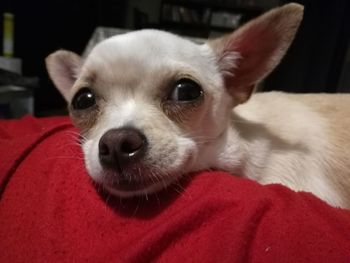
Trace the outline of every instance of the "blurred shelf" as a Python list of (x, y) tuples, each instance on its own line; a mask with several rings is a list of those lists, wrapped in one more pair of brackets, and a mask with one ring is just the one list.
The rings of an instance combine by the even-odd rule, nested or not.
[(178, 29), (197, 30), (210, 30), (215, 31), (230, 32), (234, 30), (235, 28), (224, 27), (220, 26), (214, 26), (206, 24), (198, 24), (182, 22), (168, 21), (164, 21), (161, 23), (161, 27), (162, 26), (169, 29)]
[(254, 6), (239, 5), (231, 3), (226, 3), (215, 1), (197, 1), (175, 0), (165, 0), (161, 2), (163, 3), (161, 4), (167, 4), (177, 6), (182, 6), (195, 9), (202, 9), (209, 8), (213, 10), (214, 11), (223, 11), (232, 12), (245, 13), (249, 13), (253, 15), (257, 15), (261, 14), (264, 10), (264, 9), (260, 7)]
[(208, 1), (210, 0), (200, 1), (172, 0), (162, 0), (159, 15), (159, 28), (190, 36), (205, 37), (209, 37), (213, 32), (218, 33), (227, 33), (232, 31), (249, 20), (261, 14), (264, 10), (262, 7), (256, 6), (237, 5), (237, 4), (220, 1)]

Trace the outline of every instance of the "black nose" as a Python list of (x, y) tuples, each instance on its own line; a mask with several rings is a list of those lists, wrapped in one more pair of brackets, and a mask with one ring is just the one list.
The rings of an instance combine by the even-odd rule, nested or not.
[(100, 161), (103, 166), (107, 168), (116, 169), (120, 172), (125, 168), (132, 164), (137, 162), (144, 156), (147, 149), (147, 141), (145, 136), (141, 132), (136, 129), (132, 128), (121, 128), (119, 129), (112, 129), (106, 132), (101, 138), (99, 142), (99, 155)]

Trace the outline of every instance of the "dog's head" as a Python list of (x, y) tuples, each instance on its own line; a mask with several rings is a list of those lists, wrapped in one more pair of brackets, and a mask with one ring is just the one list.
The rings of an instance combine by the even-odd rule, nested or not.
[(180, 37), (163, 31), (149, 30), (136, 31), (107, 39), (96, 46), (84, 61), (76, 54), (66, 51), (58, 51), (50, 55), (46, 61), (49, 73), (53, 81), (68, 103), (71, 118), (84, 137), (83, 148), (87, 170), (91, 177), (110, 191), (120, 196), (128, 196), (153, 192), (165, 187), (185, 173), (215, 166), (215, 158), (212, 151), (227, 129), (232, 108), (248, 99), (257, 83), (273, 70), (288, 49), (302, 18), (302, 6), (290, 4), (271, 11), (254, 20), (227, 36), (198, 45)]

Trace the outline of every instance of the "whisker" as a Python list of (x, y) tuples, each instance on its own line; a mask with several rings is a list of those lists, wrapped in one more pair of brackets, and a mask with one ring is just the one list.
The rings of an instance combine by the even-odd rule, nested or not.
[(157, 200), (158, 206), (159, 208), (161, 205), (160, 200), (158, 194), (159, 193), (155, 193), (155, 196)]
[(65, 149), (72, 146), (76, 147), (77, 145), (80, 149), (82, 145), (76, 142), (69, 142), (65, 144), (60, 144), (58, 148), (59, 149)]
[(192, 196), (184, 186), (183, 188), (183, 186), (179, 181), (179, 180), (174, 184), (175, 190), (176, 191), (180, 194), (189, 198), (192, 199)]
[(141, 198), (138, 198), (138, 201), (136, 206), (133, 212), (132, 216), (134, 217), (136, 214), (139, 208), (140, 204)]
[(110, 200), (111, 194), (107, 193), (107, 195), (105, 199), (105, 211), (107, 214), (108, 208), (109, 204), (108, 206)]

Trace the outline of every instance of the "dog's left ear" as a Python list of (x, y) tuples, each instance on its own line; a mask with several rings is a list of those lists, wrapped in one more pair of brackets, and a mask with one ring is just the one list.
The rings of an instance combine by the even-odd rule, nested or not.
[(49, 55), (45, 60), (47, 69), (50, 76), (56, 87), (64, 97), (67, 102), (70, 98), (70, 91), (75, 81), (83, 63), (82, 58), (78, 55), (72, 52), (64, 50), (59, 50)]
[(303, 6), (296, 4), (288, 4), (281, 7), (274, 9), (251, 21), (229, 35), (208, 42), (218, 58), (219, 68), (224, 77), (226, 87), (234, 99), (236, 104), (245, 102), (251, 95), (257, 83), (267, 76), (278, 64), (286, 52), (294, 38), (303, 16)]

